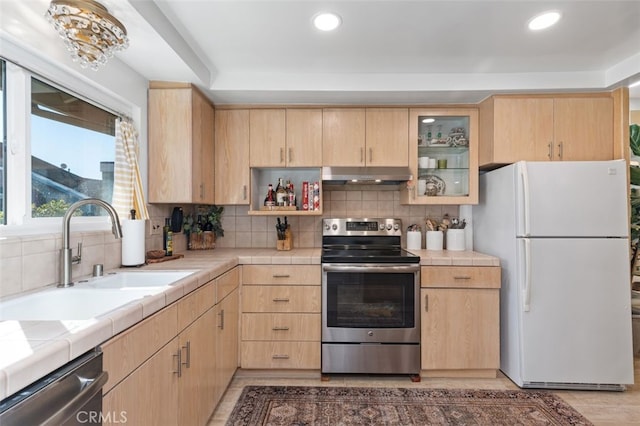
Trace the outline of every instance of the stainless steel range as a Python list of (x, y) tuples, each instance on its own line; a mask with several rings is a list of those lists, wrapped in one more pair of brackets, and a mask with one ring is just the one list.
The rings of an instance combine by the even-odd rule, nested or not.
[(419, 312), (420, 258), (401, 248), (402, 225), (400, 219), (323, 219), (322, 277), (322, 373), (410, 374), (419, 377), (420, 367), (420, 319)]

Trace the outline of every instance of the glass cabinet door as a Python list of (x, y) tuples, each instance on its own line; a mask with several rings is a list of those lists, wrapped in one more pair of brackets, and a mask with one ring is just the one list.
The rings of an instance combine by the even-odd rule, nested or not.
[(478, 173), (477, 158), (477, 111), (472, 109), (452, 109), (443, 110), (411, 110), (410, 146), (413, 181), (408, 185), (405, 202), (409, 204), (477, 204), (477, 177)]

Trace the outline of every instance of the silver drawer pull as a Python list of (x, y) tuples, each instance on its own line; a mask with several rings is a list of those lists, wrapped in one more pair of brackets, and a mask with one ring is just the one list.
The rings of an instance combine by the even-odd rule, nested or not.
[(277, 354), (272, 356), (272, 359), (289, 359), (289, 355), (283, 354), (281, 355)]
[(275, 298), (274, 297), (273, 302), (289, 302), (289, 298)]
[(457, 280), (468, 280), (472, 278), (469, 276), (454, 276), (454, 279)]
[(289, 327), (285, 326), (276, 326), (271, 329), (274, 331), (288, 331), (289, 329)]
[(272, 277), (275, 278), (288, 278), (291, 276), (288, 274), (273, 274)]

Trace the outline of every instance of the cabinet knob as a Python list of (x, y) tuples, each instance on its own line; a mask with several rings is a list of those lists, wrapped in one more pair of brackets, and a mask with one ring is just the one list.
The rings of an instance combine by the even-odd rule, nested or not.
[(562, 159), (563, 155), (563, 143), (562, 141), (558, 143), (558, 159)]
[(548, 147), (548, 156), (549, 160), (552, 160), (553, 158), (553, 142), (549, 142)]
[(289, 359), (289, 355), (285, 354), (276, 354), (272, 356), (272, 359)]
[(275, 326), (271, 329), (274, 331), (289, 331), (289, 327), (285, 326)]
[(288, 298), (272, 298), (273, 302), (288, 302), (291, 300)]

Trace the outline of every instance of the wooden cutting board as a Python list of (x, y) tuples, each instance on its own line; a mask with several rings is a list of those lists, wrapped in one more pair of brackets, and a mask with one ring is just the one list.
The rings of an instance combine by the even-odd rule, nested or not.
[(176, 255), (166, 256), (161, 258), (153, 259), (148, 259), (145, 261), (149, 264), (154, 263), (159, 263), (168, 261), (181, 258), (184, 257), (184, 254), (174, 254)]

